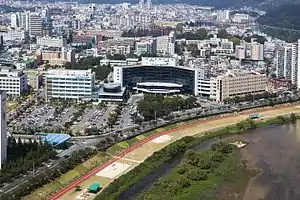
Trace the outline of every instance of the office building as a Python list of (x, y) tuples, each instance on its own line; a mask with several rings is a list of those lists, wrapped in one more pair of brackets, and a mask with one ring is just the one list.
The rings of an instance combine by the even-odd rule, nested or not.
[(38, 37), (37, 40), (37, 45), (44, 47), (64, 47), (67, 43), (65, 38), (61, 37), (52, 37), (47, 36), (43, 37)]
[(28, 80), (26, 75), (23, 71), (7, 69), (1, 69), (0, 74), (0, 90), (2, 90), (6, 91), (6, 94), (10, 96), (20, 97), (20, 96), (28, 91)]
[(113, 72), (113, 77), (114, 83), (119, 83), (122, 87), (126, 87), (131, 90), (136, 90), (145, 92), (149, 93), (162, 94), (169, 94), (180, 93), (197, 94), (198, 70), (195, 68), (186, 67), (182, 66), (178, 66), (174, 58), (142, 58), (142, 65), (122, 66), (115, 66)]
[(0, 128), (0, 138), (1, 140), (0, 145), (1, 143), (0, 149), (1, 153), (0, 154), (0, 169), (1, 169), (7, 158), (7, 129), (6, 112), (6, 95), (5, 91), (0, 91), (0, 109), (1, 113)]
[(236, 96), (243, 96), (251, 94), (255, 94), (262, 93), (266, 91), (266, 87), (267, 81), (266, 76), (267, 75), (254, 72), (234, 70), (233, 71), (229, 71), (225, 74), (224, 75), (220, 75), (214, 78), (211, 78), (211, 85), (216, 87), (211, 89), (216, 91), (211, 91), (212, 94), (215, 93), (215, 100), (218, 102), (222, 102), (225, 100), (223, 99), (233, 98)]
[(30, 36), (42, 36), (42, 20), (41, 16), (37, 13), (30, 13), (29, 18), (29, 30), (28, 28)]
[(75, 100), (92, 100), (92, 94), (95, 88), (95, 73), (91, 69), (87, 70), (71, 70), (53, 69), (47, 71), (45, 75), (45, 79), (46, 97), (48, 101), (51, 98), (76, 99)]

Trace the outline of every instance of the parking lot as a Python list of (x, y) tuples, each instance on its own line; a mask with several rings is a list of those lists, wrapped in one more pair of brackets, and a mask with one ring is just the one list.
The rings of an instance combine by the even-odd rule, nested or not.
[(81, 117), (76, 120), (71, 127), (72, 132), (78, 132), (83, 133), (86, 128), (95, 128), (99, 129), (104, 128), (107, 126), (107, 120), (109, 116), (109, 113), (112, 112), (114, 107), (113, 106), (109, 106), (105, 108), (98, 108), (94, 107), (85, 109), (84, 112)]
[(31, 113), (23, 119), (23, 120), (16, 124), (18, 126), (23, 126), (21, 125), (27, 126), (25, 125), (32, 127), (43, 127), (46, 120), (54, 111), (54, 109), (53, 107), (46, 104), (46, 105), (39, 106), (37, 107), (32, 107), (27, 111)]
[(52, 128), (50, 127), (57, 128), (62, 128), (66, 122), (70, 120), (74, 113), (78, 111), (79, 110), (74, 107), (75, 106), (71, 106), (71, 107), (63, 109), (64, 110), (60, 113), (59, 113), (54, 117), (53, 115), (49, 116), (49, 117), (46, 124), (45, 123), (46, 127)]

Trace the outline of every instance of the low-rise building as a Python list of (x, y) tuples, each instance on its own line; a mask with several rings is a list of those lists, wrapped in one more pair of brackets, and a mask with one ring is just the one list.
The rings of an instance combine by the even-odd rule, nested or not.
[(0, 36), (2, 36), (4, 42), (5, 41), (17, 41), (24, 40), (26, 35), (24, 30), (9, 30), (5, 31), (0, 31)]
[(154, 40), (148, 40), (144, 41), (136, 42), (135, 47), (135, 53), (136, 55), (147, 54), (156, 54), (156, 45), (157, 47), (156, 39), (152, 39)]
[(44, 47), (64, 47), (67, 43), (65, 38), (61, 37), (52, 37), (47, 36), (43, 37), (38, 37), (37, 40), (37, 45)]
[(139, 59), (137, 58), (128, 58), (125, 60), (116, 60), (104, 59), (100, 60), (100, 66), (109, 65), (112, 67), (117, 66), (121, 66), (136, 65), (139, 63)]
[(107, 83), (100, 87), (99, 88), (94, 94), (93, 101), (96, 102), (101, 102), (105, 101), (114, 102), (121, 102), (125, 101), (128, 97), (129, 96), (127, 91), (126, 88), (127, 87), (121, 87), (121, 85), (119, 84), (111, 83)]
[(60, 48), (45, 48), (41, 49), (40, 54), (41, 54), (41, 58), (43, 62), (46, 62), (51, 65), (63, 65), (68, 62), (73, 63), (75, 62), (75, 49), (73, 48), (67, 48), (64, 47)]
[(95, 73), (91, 69), (87, 70), (72, 70), (54, 69), (46, 71), (45, 78), (46, 96), (47, 100), (51, 98), (75, 99), (80, 100), (91, 100), (93, 92), (95, 89)]
[(2, 90), (6, 91), (6, 94), (10, 96), (13, 96), (18, 97), (27, 92), (28, 90), (28, 80), (26, 75), (23, 71), (17, 70), (5, 69), (1, 69), (0, 74), (0, 90)]

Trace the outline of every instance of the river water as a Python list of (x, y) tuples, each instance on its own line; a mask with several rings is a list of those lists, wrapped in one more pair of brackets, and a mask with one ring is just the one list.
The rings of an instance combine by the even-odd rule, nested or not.
[[(247, 146), (241, 150), (241, 155), (246, 159), (256, 168), (261, 169), (261, 173), (249, 183), (248, 188), (245, 192), (244, 200), (300, 200), (300, 192), (299, 188), (300, 182), (300, 120), (296, 124), (292, 124), (262, 128), (250, 131), (240, 135), (228, 136), (222, 139), (225, 140), (241, 140), (249, 142)], [(177, 165), (182, 161), (183, 154), (160, 166), (156, 171), (155, 171), (150, 174), (121, 194), (118, 199), (126, 199), (130, 200), (136, 199), (136, 195), (143, 190), (151, 186), (152, 183), (161, 178), (173, 169)], [(207, 149), (219, 139), (212, 139), (199, 144), (192, 149), (200, 151)]]

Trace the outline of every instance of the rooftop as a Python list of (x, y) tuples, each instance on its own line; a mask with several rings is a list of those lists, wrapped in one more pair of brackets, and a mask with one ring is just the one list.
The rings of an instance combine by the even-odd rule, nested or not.
[(42, 137), (43, 141), (49, 143), (47, 144), (51, 144), (53, 146), (57, 146), (63, 143), (71, 138), (71, 136), (67, 134), (48, 133), (45, 133), (42, 132), (34, 134), (41, 137)]
[(46, 72), (46, 76), (52, 76), (50, 75), (59, 76), (89, 76), (93, 73), (91, 69), (85, 70), (73, 70), (57, 69), (51, 69)]

